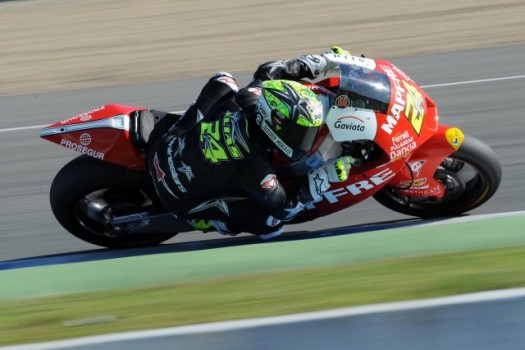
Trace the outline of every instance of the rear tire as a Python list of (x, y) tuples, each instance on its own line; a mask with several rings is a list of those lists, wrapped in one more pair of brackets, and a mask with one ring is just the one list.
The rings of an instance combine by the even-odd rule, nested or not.
[[(498, 188), (501, 181), (502, 174), (500, 162), (494, 151), (487, 145), (481, 141), (471, 136), (466, 136), (458, 151), (451, 154), (437, 171), (435, 176), (452, 179), (457, 182), (456, 188), (446, 189), (444, 197), (440, 199), (430, 198), (412, 198), (404, 195), (391, 186), (387, 186), (374, 195), (375, 199), (387, 208), (404, 214), (426, 218), (450, 216), (456, 216), (480, 206), (492, 197)], [(455, 161), (452, 166), (446, 167), (450, 160)]]
[(81, 156), (74, 159), (63, 167), (55, 177), (50, 190), (50, 201), (52, 210), (57, 220), (68, 232), (85, 241), (93, 244), (109, 248), (124, 248), (150, 246), (158, 244), (174, 236), (178, 233), (157, 233), (122, 235), (115, 234), (109, 226), (90, 217), (86, 212), (84, 204), (88, 199), (93, 202), (100, 201), (107, 210), (116, 215), (123, 215), (150, 210), (156, 195), (152, 192), (147, 173), (135, 172), (118, 165), (106, 162), (87, 156)]

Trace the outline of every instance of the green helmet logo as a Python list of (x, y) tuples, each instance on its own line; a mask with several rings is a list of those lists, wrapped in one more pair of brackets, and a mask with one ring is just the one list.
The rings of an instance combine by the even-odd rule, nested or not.
[(322, 104), (311, 90), (298, 82), (285, 80), (270, 80), (262, 83), (262, 95), (256, 107), (256, 120), (262, 131), (277, 148), (286, 156), (291, 159), (305, 158), (311, 148), (318, 130), (323, 122), (323, 111)]
[(323, 120), (322, 115), (322, 105), (315, 95), (310, 89), (299, 83), (294, 81), (280, 80), (271, 80), (263, 82), (262, 93), (263, 97), (268, 104), (271, 110), (281, 118), (286, 118), (293, 122), (306, 127), (317, 127), (321, 125)]

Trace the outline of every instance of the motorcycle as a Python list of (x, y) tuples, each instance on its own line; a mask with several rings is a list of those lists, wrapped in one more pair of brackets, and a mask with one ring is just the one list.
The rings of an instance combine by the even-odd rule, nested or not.
[[(313, 220), (350, 207), (372, 196), (385, 207), (404, 214), (424, 218), (456, 216), (474, 209), (489, 200), (499, 186), (502, 174), (498, 157), (490, 147), (472, 136), (465, 136), (459, 128), (440, 124), (436, 103), (408, 75), (389, 61), (350, 56), (339, 56), (331, 58), (338, 66), (337, 74), (304, 84), (314, 91), (325, 106), (324, 123), (310, 156), (302, 162), (288, 163), (275, 152), (271, 156), (278, 176), (286, 186), (324, 162), (342, 155), (350, 155), (355, 162), (346, 181), (333, 184), (320, 200), (307, 206), (290, 224)], [(64, 166), (53, 180), (50, 191), (51, 208), (58, 222), (73, 235), (92, 244), (112, 248), (135, 247), (158, 244), (180, 233), (194, 230), (190, 225), (165, 210), (156, 193), (146, 167), (146, 157), (149, 147), (166, 133), (176, 127), (181, 115), (134, 106), (109, 104), (61, 121), (40, 130), (40, 137), (82, 154)]]

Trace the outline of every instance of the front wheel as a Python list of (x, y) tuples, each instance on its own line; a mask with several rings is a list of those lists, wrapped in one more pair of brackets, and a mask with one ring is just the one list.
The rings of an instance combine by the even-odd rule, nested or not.
[(118, 234), (96, 215), (101, 213), (107, 217), (111, 216), (128, 215), (151, 210), (154, 200), (151, 190), (148, 186), (149, 182), (146, 174), (128, 170), (121, 166), (86, 156), (81, 156), (74, 159), (63, 167), (55, 177), (50, 190), (50, 201), (52, 210), (56, 218), (65, 229), (75, 236), (87, 242), (97, 245), (110, 248), (122, 248), (139, 247), (158, 244), (176, 235), (178, 232), (168, 233), (141, 233), (126, 235)]
[(456, 216), (478, 207), (491, 198), (498, 188), (502, 177), (501, 165), (495, 152), (487, 145), (481, 141), (471, 136), (465, 136), (463, 143), (459, 149), (444, 160), (438, 168), (434, 177), (444, 183), (446, 189), (444, 197), (440, 199), (430, 197), (422, 198), (409, 197), (404, 195), (391, 186), (387, 186), (373, 196), (377, 201), (390, 209), (404, 214), (426, 218), (450, 216)]

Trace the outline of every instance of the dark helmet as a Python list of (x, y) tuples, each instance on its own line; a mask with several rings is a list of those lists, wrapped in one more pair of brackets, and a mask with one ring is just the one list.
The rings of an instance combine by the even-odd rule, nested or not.
[(323, 108), (321, 103), (310, 89), (297, 82), (285, 80), (271, 80), (263, 82), (261, 95), (255, 110), (257, 124), (272, 144), (279, 150), (281, 154), (290, 159), (296, 161), (306, 158), (311, 150), (323, 120)]

